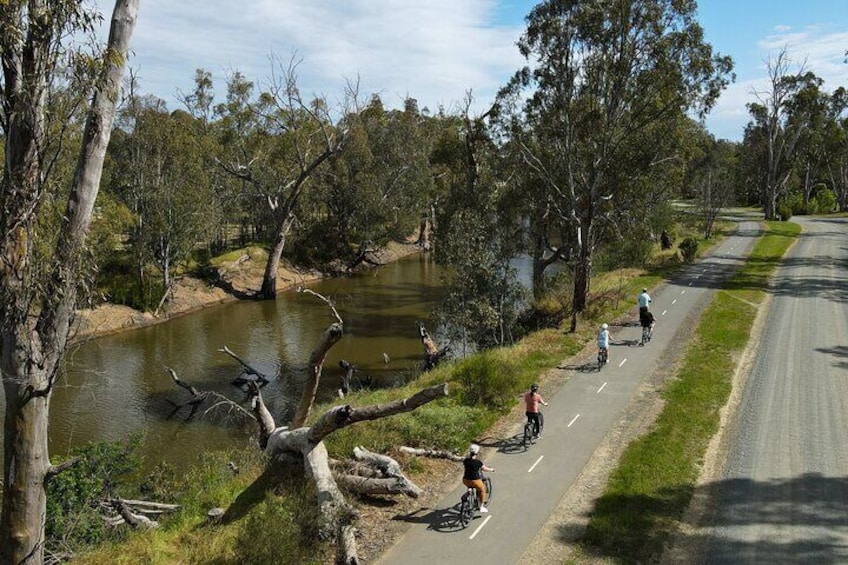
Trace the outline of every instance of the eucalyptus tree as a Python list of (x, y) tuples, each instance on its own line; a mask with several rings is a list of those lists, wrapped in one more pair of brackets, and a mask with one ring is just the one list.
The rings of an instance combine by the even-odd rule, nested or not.
[(518, 316), (522, 292), (511, 260), (521, 251), (522, 227), (510, 209), (510, 201), (513, 197), (507, 171), (502, 168), (503, 161), (488, 124), (493, 111), (477, 116), (471, 114), (472, 99), (469, 93), (462, 114), (445, 121), (441, 136), (434, 151), (433, 161), (449, 188), (439, 208), (435, 250), (437, 261), (445, 266), (445, 295), (436, 312), (450, 337), (479, 348), (503, 345), (512, 341), (514, 324)]
[(45, 125), (50, 109), (45, 105), (65, 58), (81, 43), (73, 40), (91, 32), (98, 18), (84, 2), (64, 0), (10, 0), (0, 4), (0, 56), (3, 72), (1, 101), (5, 156), (0, 197), (0, 309), (3, 313), (0, 329), (0, 361), (5, 399), (3, 503), (0, 524), (0, 562), (41, 564), (44, 556), (45, 484), (64, 467), (50, 464), (47, 436), (49, 405), (74, 315), (77, 293), (85, 274), (84, 245), (99, 185), (130, 40), (137, 18), (138, 0), (116, 0), (106, 50), (98, 54), (77, 53), (80, 60), (93, 63), (85, 68), (96, 71), (94, 80), (82, 80), (75, 85), (82, 97), (91, 97), (77, 162), (56, 236), (40, 231), (47, 201), (62, 194), (48, 191), (49, 162), (42, 150), (50, 145)]
[(821, 139), (825, 155), (824, 159), (823, 174), (835, 194), (839, 211), (844, 212), (848, 211), (848, 114), (848, 92), (844, 87), (840, 87), (830, 96), (829, 111), (829, 118), (826, 123), (824, 132)]
[(809, 212), (813, 188), (821, 181), (822, 169), (825, 164), (826, 156), (825, 140), (832, 118), (830, 114), (830, 96), (822, 90), (823, 80), (815, 78), (807, 81), (807, 85), (796, 94), (790, 106), (790, 121), (793, 125), (800, 119), (807, 123), (806, 127), (800, 128), (801, 132), (797, 146), (796, 154), (792, 161), (801, 183), (801, 193), (804, 211)]
[[(276, 297), (277, 272), (287, 238), (297, 218), (298, 206), (307, 184), (321, 165), (332, 155), (340, 151), (347, 134), (347, 125), (334, 123), (332, 110), (325, 98), (304, 99), (297, 84), (297, 62), (293, 60), (286, 65), (272, 56), (272, 72), (267, 89), (253, 99), (254, 85), (238, 75), (229, 83), (227, 103), (216, 107), (223, 127), (221, 168), (238, 181), (254, 202), (261, 202), (268, 218), (271, 243), (260, 292), (261, 298), (272, 299)], [(348, 87), (343, 106), (355, 99), (354, 88)], [(340, 115), (348, 114), (343, 107)]]
[(735, 189), (737, 150), (736, 144), (723, 140), (716, 140), (710, 136), (703, 155), (694, 165), (692, 177), (692, 184), (695, 194), (696, 205), (703, 221), (703, 235), (706, 240), (712, 237), (715, 221), (723, 208), (733, 203), (735, 196)]
[(168, 112), (163, 101), (154, 97), (132, 98), (121, 112), (121, 123), (126, 129), (113, 145), (112, 157), (117, 161), (111, 188), (134, 213), (134, 229), (130, 244), (135, 251), (138, 280), (143, 295), (149, 290), (145, 282), (148, 265), (154, 265), (161, 275), (161, 294), (157, 299), (166, 297), (174, 281), (173, 269), (187, 261), (198, 244), (208, 240), (219, 222), (208, 162), (210, 150), (209, 137), (203, 134), (203, 122), (182, 111)]
[[(316, 196), (321, 202), (310, 201), (309, 207), (326, 209), (326, 216), (312, 227), (314, 234), (322, 232), (327, 236), (316, 240), (325, 244), (324, 255), (329, 258), (345, 258), (352, 265), (363, 258), (365, 251), (381, 247), (391, 240), (404, 240), (418, 227), (420, 212), (427, 206), (432, 180), (429, 163), (430, 144), (424, 126), (425, 117), (421, 116), (414, 99), (406, 99), (403, 110), (386, 110), (378, 96), (374, 96), (369, 104), (360, 111), (345, 118), (349, 131), (344, 150), (331, 157), (327, 167), (322, 168), (318, 177)], [(328, 239), (336, 244), (333, 249), (326, 245)], [(317, 239), (310, 234), (309, 240)]]
[(805, 98), (812, 98), (806, 94), (822, 85), (820, 79), (802, 67), (795, 71), (790, 70), (792, 64), (785, 48), (768, 60), (768, 85), (765, 90), (753, 92), (758, 101), (747, 106), (752, 119), (749, 124), (750, 134), (747, 139), (763, 144), (760, 166), (761, 172), (760, 197), (766, 219), (772, 220), (778, 218), (777, 201), (789, 188), (789, 182), (795, 169), (796, 151), (802, 136), (809, 128), (812, 109), (810, 105), (803, 102)]
[(695, 3), (664, 0), (546, 0), (535, 6), (527, 17), (527, 27), (517, 46), (529, 65), (519, 71), (501, 93), (502, 108), (515, 114), (512, 134), (522, 148), (526, 167), (534, 171), (545, 188), (546, 197), (539, 209), (553, 215), (572, 246), (574, 277), (571, 328), (576, 330), (578, 315), (586, 308), (594, 253), (617, 210), (637, 217), (650, 217), (640, 206), (657, 198), (630, 198), (624, 210), (624, 195), (635, 190), (654, 191), (641, 183), (652, 171), (678, 157), (674, 138), (681, 115), (690, 112), (704, 113), (711, 108), (728, 79), (732, 64), (729, 58), (715, 55), (695, 17)]

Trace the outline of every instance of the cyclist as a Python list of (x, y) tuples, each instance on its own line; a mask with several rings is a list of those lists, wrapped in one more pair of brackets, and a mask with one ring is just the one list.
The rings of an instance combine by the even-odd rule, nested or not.
[(611, 338), (611, 335), (608, 329), (608, 323), (602, 323), (600, 331), (597, 338), (597, 343), (599, 350), (599, 354), (603, 350), (606, 354), (606, 363), (609, 363), (609, 346)]
[(655, 324), (655, 319), (653, 314), (648, 309), (644, 312), (640, 312), (640, 324), (642, 328), (648, 328), (652, 331)]
[(647, 291), (647, 288), (643, 288), (641, 293), (637, 298), (639, 309), (640, 315), (643, 313), (648, 311), (649, 305), (652, 301), (650, 296)]
[(480, 450), (480, 446), (476, 444), (471, 444), (469, 450), (469, 454), (463, 461), (464, 469), (463, 484), (467, 487), (476, 489), (478, 499), (480, 500), (480, 513), (486, 513), (489, 511), (485, 505), (487, 498), (487, 494), (482, 472), (494, 472), (495, 469), (487, 466), (477, 458)]
[(537, 391), (539, 387), (534, 382), (528, 392), (524, 394), (526, 412), (525, 412), (527, 419), (533, 423), (533, 432), (535, 436), (541, 440), (541, 430), (543, 416), (539, 410), (539, 405), (549, 406)]

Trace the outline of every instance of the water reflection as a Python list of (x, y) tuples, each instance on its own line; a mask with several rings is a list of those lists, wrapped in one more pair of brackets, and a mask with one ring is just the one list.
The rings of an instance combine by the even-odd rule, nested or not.
[[(311, 350), (333, 318), (326, 304), (307, 294), (285, 293), (274, 302), (239, 302), (214, 307), (155, 326), (94, 340), (69, 350), (61, 382), (51, 406), (50, 449), (56, 455), (91, 440), (123, 440), (136, 431), (146, 435), (142, 450), (148, 466), (163, 460), (178, 466), (189, 463), (203, 450), (226, 448), (248, 439), (242, 428), (220, 417), (203, 417), (185, 423), (186, 408), (178, 418), (167, 418), (174, 411), (170, 401), (187, 400), (187, 393), (175, 387), (164, 367), (172, 367), (181, 378), (201, 389), (215, 391), (241, 401), (244, 395), (229, 383), (241, 372), (237, 361), (218, 351), (224, 344), (264, 374), (277, 375), (263, 390), (263, 396), (275, 417), (283, 417), (293, 409)], [(427, 321), (441, 293), (437, 268), (428, 256), (416, 255), (349, 279), (326, 280), (313, 286), (314, 291), (333, 298), (345, 324), (345, 335), (327, 358), (320, 396), (330, 398), (339, 385), (340, 369), (337, 362), (343, 358), (354, 364), (378, 386), (395, 384), (410, 376), (423, 357), (416, 322)], [(384, 352), (391, 361), (385, 364)]]

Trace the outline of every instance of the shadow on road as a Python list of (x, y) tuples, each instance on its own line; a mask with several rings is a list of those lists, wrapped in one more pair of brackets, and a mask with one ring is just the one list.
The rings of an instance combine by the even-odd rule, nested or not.
[[(711, 510), (702, 518), (701, 523), (688, 528), (677, 536), (679, 541), (675, 546), (674, 557), (688, 563), (730, 564), (743, 563), (812, 563), (829, 565), (848, 562), (848, 477), (826, 477), (818, 473), (808, 473), (794, 478), (757, 481), (745, 478), (728, 479), (711, 483), (696, 489), (696, 497), (705, 497)], [(597, 500), (593, 516), (600, 528), (586, 532), (580, 523), (567, 522), (558, 525), (558, 539), (569, 544), (582, 538), (588, 552), (606, 558), (619, 558), (629, 563), (647, 562), (651, 557), (651, 553), (666, 542), (667, 530), (662, 525), (680, 520), (677, 502), (691, 499), (693, 493), (690, 488), (683, 487), (660, 492), (656, 496), (635, 495), (606, 495)], [(644, 528), (623, 527), (618, 517), (627, 516), (626, 508), (650, 508)], [(779, 536), (765, 533), (758, 535), (756, 528), (763, 525), (780, 528), (783, 534)]]
[(848, 346), (838, 345), (828, 348), (816, 348), (815, 351), (827, 354), (832, 355), (838, 359), (834, 366), (844, 369), (848, 369)]
[(393, 520), (413, 523), (426, 524), (428, 530), (445, 533), (461, 531), (463, 529), (459, 520), (459, 502), (453, 506), (443, 509), (436, 509), (422, 508), (404, 515), (398, 515), (392, 518)]

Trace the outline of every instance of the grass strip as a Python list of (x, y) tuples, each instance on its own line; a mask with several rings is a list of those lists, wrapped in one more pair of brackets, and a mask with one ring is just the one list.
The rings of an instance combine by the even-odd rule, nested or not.
[(663, 393), (665, 406), (650, 432), (629, 445), (609, 480), (606, 490), (597, 502), (583, 540), (607, 556), (627, 563), (654, 562), (678, 524), (691, 499), (702, 461), (709, 442), (718, 429), (720, 408), (728, 401), (737, 357), (747, 343), (757, 309), (765, 297), (769, 278), (800, 230), (797, 224), (781, 222), (766, 222), (766, 233), (760, 238), (745, 265), (715, 296), (702, 316), (692, 344), (686, 354), (678, 375), (669, 382)]

